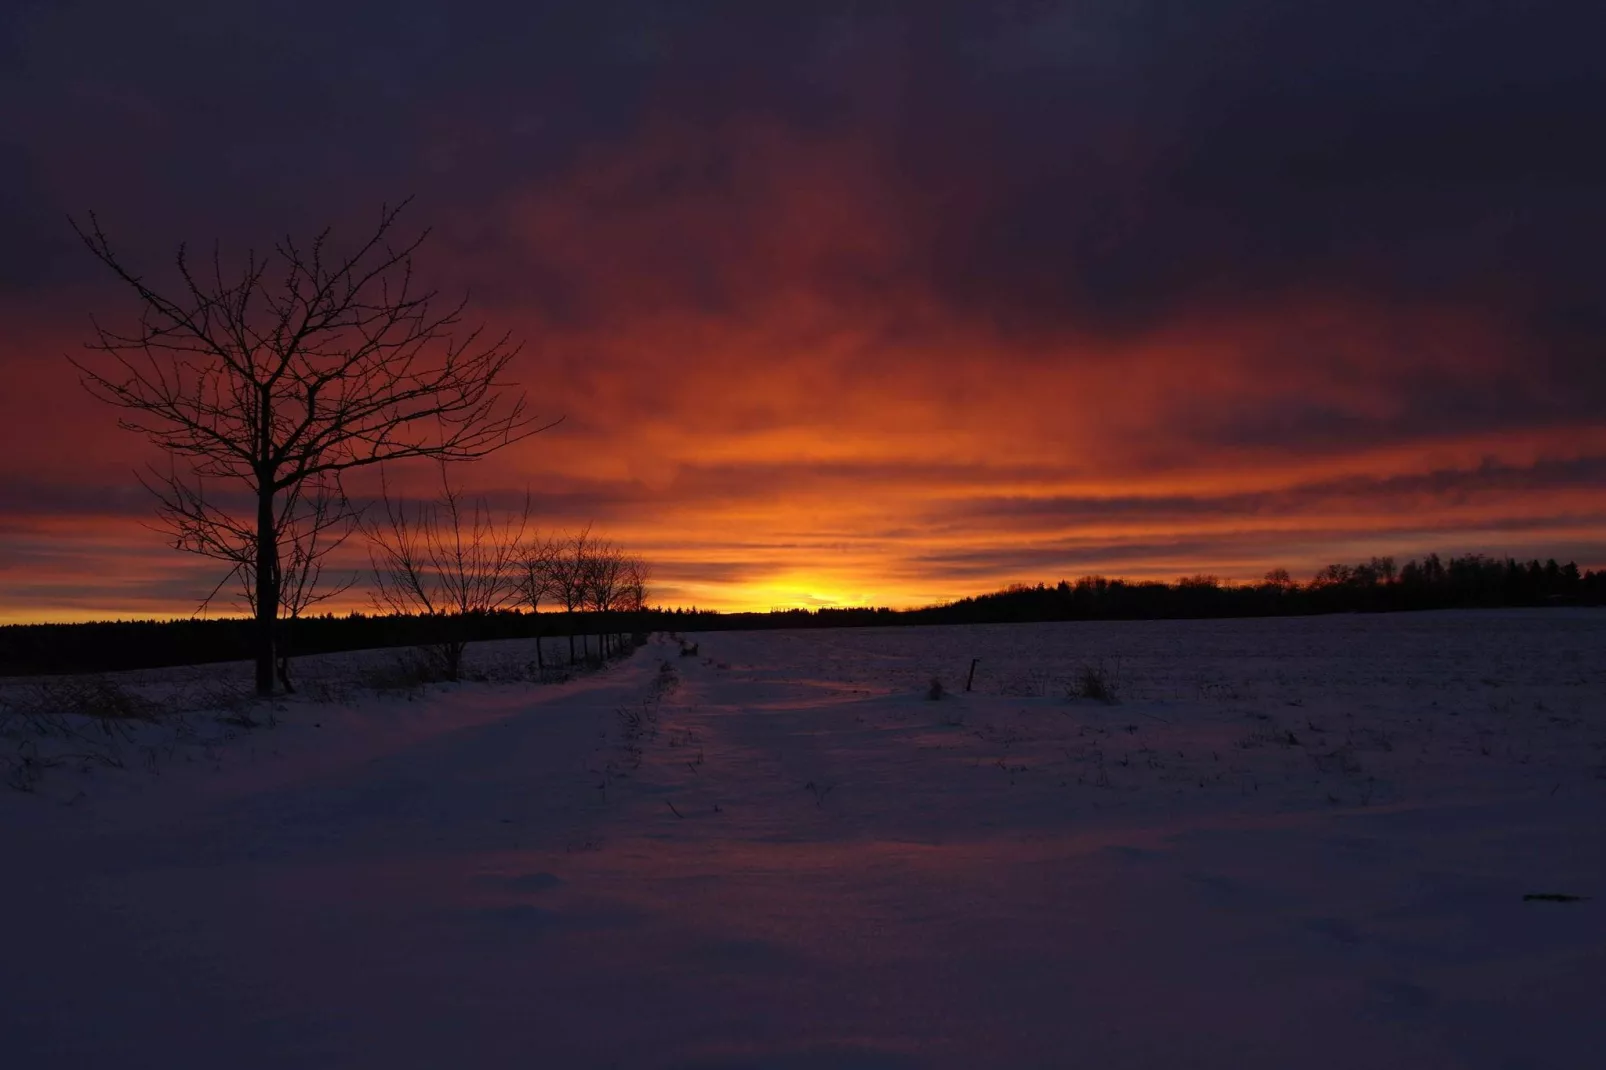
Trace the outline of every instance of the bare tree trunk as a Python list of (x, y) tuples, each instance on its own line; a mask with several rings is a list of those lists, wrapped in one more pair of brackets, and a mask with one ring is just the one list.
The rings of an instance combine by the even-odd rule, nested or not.
[[(290, 676), (289, 660), (292, 648), (292, 630), (295, 617), (291, 616), (279, 622), (277, 645), (274, 652), (277, 678), (286, 694), (295, 694), (296, 690)], [(286, 600), (284, 579), (281, 567), (279, 599), (282, 604)]]
[(256, 663), (255, 682), (257, 695), (265, 697), (273, 695), (275, 675), (275, 634), (279, 601), (277, 547), (275, 536), (272, 484), (268, 484), (258, 492), (256, 566), (255, 570), (256, 602)]

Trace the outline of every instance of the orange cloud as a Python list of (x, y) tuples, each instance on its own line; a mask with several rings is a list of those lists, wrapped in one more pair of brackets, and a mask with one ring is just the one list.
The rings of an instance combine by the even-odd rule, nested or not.
[[(1599, 478), (1606, 473), (1606, 424), (1553, 419), (1559, 385), (1526, 358), (1523, 334), (1493, 311), (1453, 304), (1401, 303), (1347, 288), (1292, 288), (1271, 298), (1187, 296), (1138, 329), (1038, 316), (1027, 329), (950, 296), (930, 269), (984, 223), (952, 194), (969, 176), (938, 174), (914, 183), (885, 146), (863, 133), (810, 134), (750, 120), (705, 128), (674, 123), (580, 154), (564, 174), (499, 203), (448, 212), (432, 261), (450, 285), (472, 284), (479, 316), (530, 339), (516, 371), (540, 413), (566, 418), (560, 426), (456, 474), (505, 503), (532, 492), (544, 527), (596, 526), (651, 558), (663, 602), (730, 608), (832, 603), (919, 604), (1021, 581), (1100, 572), (1151, 577), (1204, 571), (1247, 580), (1278, 564), (1303, 572), (1338, 558), (1432, 550), (1551, 553), (1601, 565)], [(0, 414), (25, 447), (0, 458), (0, 486), (13, 488), (0, 516), (0, 618), (189, 612), (216, 570), (162, 551), (157, 536), (137, 526), (138, 501), (114, 495), (143, 446), (79, 392), (59, 355), (84, 326), (36, 315), (29, 335), (5, 344), (31, 389), (0, 399)], [(419, 468), (391, 474), (403, 490), (427, 491), (432, 474)]]

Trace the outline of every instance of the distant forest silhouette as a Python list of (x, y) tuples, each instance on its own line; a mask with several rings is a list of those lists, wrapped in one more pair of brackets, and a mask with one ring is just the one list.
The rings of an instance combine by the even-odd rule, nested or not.
[[(1279, 568), (1256, 584), (1230, 584), (1203, 574), (1168, 583), (1089, 576), (1075, 581), (1013, 585), (1001, 591), (915, 609), (852, 607), (729, 613), (697, 609), (647, 609), (631, 612), (526, 612), (510, 610), (469, 614), (458, 618), (468, 640), (643, 634), (648, 632), (1037, 622), (1082, 620), (1219, 618), (1442, 609), (1606, 605), (1606, 570), (1582, 571), (1575, 565), (1470, 554), (1445, 560), (1433, 554), (1397, 567), (1392, 557), (1373, 558), (1357, 565), (1329, 565), (1303, 584)], [(254, 622), (246, 618), (66, 623), (0, 626), (0, 676), (109, 671), (238, 660), (252, 656)], [(349, 614), (304, 617), (293, 622), (295, 651), (306, 654), (429, 644), (438, 640), (439, 620), (426, 615)]]

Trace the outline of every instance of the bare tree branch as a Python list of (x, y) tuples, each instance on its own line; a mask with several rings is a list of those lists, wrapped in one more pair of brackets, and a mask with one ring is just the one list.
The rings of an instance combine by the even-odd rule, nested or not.
[(365, 526), (377, 592), (376, 605), (395, 613), (424, 615), (437, 618), (440, 639), (430, 647), (444, 680), (460, 679), (464, 651), (469, 638), (465, 618), (494, 612), (519, 603), (526, 574), (525, 538), (531, 505), (527, 496), (522, 514), (498, 517), (482, 497), (466, 503), (461, 490), (451, 484), (443, 461), (441, 465), (441, 490), (437, 499), (409, 508), (403, 500), (391, 498), (387, 484), (382, 495), (384, 520)]
[[(262, 693), (272, 692), (273, 623), (284, 610), (292, 617), (317, 601), (323, 557), (347, 535), (356, 515), (338, 488), (340, 474), (353, 468), (416, 457), (441, 461), (475, 459), (553, 425), (536, 423), (506, 373), (519, 348), (508, 336), (465, 325), (466, 300), (442, 303), (437, 292), (418, 285), (412, 258), (429, 232), (398, 241), (396, 230), (405, 202), (382, 208), (375, 228), (349, 252), (336, 252), (326, 229), (305, 243), (286, 236), (265, 256), (252, 251), (231, 271), (217, 247), (199, 272), (184, 245), (174, 259), (179, 284), (170, 292), (161, 291), (118, 258), (94, 214), (74, 229), (89, 252), (135, 292), (142, 309), (133, 328), (118, 331), (95, 322), (89, 358), (71, 358), (89, 392), (124, 411), (120, 426), (143, 434), (168, 454), (171, 468), (144, 481), (156, 493), (161, 523), (179, 548), (227, 561), (251, 591), (247, 598), (259, 622), (257, 685)], [(251, 504), (211, 494), (210, 482), (233, 487)]]

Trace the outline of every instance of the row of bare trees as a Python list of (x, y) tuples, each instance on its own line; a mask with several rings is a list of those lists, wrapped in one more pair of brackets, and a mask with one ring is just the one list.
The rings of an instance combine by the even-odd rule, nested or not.
[[(472, 616), (511, 608), (560, 609), (569, 616), (571, 662), (577, 613), (593, 620), (646, 606), (648, 571), (643, 561), (590, 531), (542, 536), (531, 530), (529, 502), (520, 515), (498, 515), (481, 498), (469, 499), (446, 478), (447, 463), (479, 458), (555, 425), (529, 416), (526, 396), (508, 376), (518, 343), (465, 323), (466, 299), (445, 300), (417, 279), (413, 258), (429, 232), (403, 236), (397, 225), (404, 204), (382, 207), (375, 226), (356, 242), (339, 247), (326, 229), (302, 241), (290, 236), (230, 263), (217, 248), (199, 263), (181, 244), (166, 283), (158, 283), (117, 255), (93, 214), (76, 231), (89, 252), (132, 292), (139, 310), (131, 326), (96, 326), (89, 357), (74, 361), (89, 392), (123, 411), (121, 426), (144, 435), (167, 455), (141, 478), (157, 499), (158, 524), (176, 548), (223, 561), (229, 569), (207, 602), (232, 584), (253, 613), (257, 693), (271, 695), (276, 680), (289, 690), (287, 623), (358, 582), (325, 582), (325, 565), (334, 551), (360, 530), (368, 539), (379, 607), (430, 618), (439, 625), (434, 651), (442, 677), (458, 679)], [(383, 518), (349, 499), (341, 479), (348, 471), (423, 458), (441, 465), (442, 491), (437, 500), (410, 505), (383, 494)], [(597, 657), (605, 657), (618, 639), (598, 624)]]
[[(571, 617), (580, 612), (600, 614), (633, 613), (646, 609), (650, 568), (640, 556), (628, 552), (612, 541), (596, 536), (588, 527), (577, 532), (532, 539), (526, 542), (515, 586), (520, 604), (537, 613), (544, 602), (560, 608)], [(596, 632), (599, 658), (609, 657), (618, 641), (617, 633), (601, 628)], [(568, 630), (569, 662), (576, 661), (575, 628), (571, 625)]]
[[(436, 673), (446, 680), (459, 680), (474, 615), (522, 608), (533, 612), (560, 610), (566, 615), (570, 663), (576, 662), (575, 631), (596, 622), (597, 656), (601, 660), (618, 650), (621, 638), (606, 626), (607, 615), (643, 610), (647, 602), (649, 570), (644, 560), (586, 528), (574, 533), (541, 533), (531, 527), (528, 498), (521, 512), (498, 514), (482, 496), (470, 500), (448, 480), (443, 467), (441, 494), (434, 500), (409, 505), (384, 493), (382, 519), (362, 526), (368, 539), (378, 606), (391, 612), (431, 617), (438, 623), (437, 640), (428, 649)], [(544, 652), (537, 641), (537, 669), (545, 670)], [(581, 654), (592, 657), (587, 637)]]

